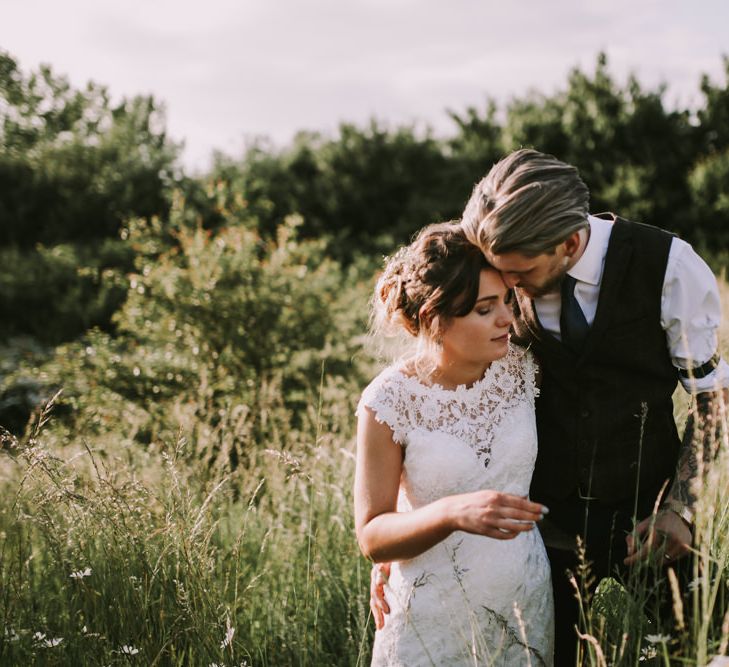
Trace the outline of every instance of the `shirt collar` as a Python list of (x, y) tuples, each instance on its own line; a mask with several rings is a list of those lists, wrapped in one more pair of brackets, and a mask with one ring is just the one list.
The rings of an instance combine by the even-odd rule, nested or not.
[[(589, 231), (589, 238), (587, 238), (587, 245), (581, 257), (567, 273), (578, 281), (587, 283), (597, 286), (601, 283), (602, 275), (610, 237), (613, 225), (612, 221), (606, 220), (588, 215)], [(583, 230), (581, 234), (587, 235), (587, 230)]]

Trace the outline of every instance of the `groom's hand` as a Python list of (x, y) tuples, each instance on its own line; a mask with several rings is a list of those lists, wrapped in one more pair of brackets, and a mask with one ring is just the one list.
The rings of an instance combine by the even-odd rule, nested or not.
[(633, 534), (626, 536), (628, 557), (624, 559), (624, 564), (631, 565), (649, 558), (653, 555), (660, 558), (665, 564), (681, 558), (689, 552), (692, 539), (691, 531), (682, 518), (671, 510), (661, 510), (657, 514), (641, 521), (636, 527)]
[(370, 607), (378, 630), (384, 628), (385, 619), (385, 615), (390, 613), (390, 609), (385, 599), (384, 589), (384, 585), (389, 577), (391, 564), (389, 563), (379, 563), (373, 565), (371, 572), (370, 599)]

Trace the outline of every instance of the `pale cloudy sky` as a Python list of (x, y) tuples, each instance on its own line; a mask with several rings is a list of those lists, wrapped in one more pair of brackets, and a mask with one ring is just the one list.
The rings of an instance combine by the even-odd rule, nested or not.
[(148, 92), (166, 104), (169, 134), (185, 143), (184, 163), (191, 168), (204, 168), (214, 147), (238, 156), (246, 139), (262, 134), (283, 145), (300, 129), (334, 132), (340, 120), (363, 124), (372, 116), (391, 124), (420, 123), (445, 134), (451, 127), (444, 109), (464, 110), (469, 104), (482, 108), (490, 95), (502, 103), (531, 89), (549, 93), (563, 85), (571, 67), (592, 70), (598, 50), (608, 52), (611, 72), (622, 82), (632, 70), (646, 86), (668, 83), (668, 104), (699, 104), (698, 84), (702, 72), (724, 82), (721, 54), (729, 54), (729, 2), (725, 0), (520, 0), (206, 0), (194, 3), (189, 0), (0, 0), (0, 47), (18, 58), (25, 71), (45, 61), (80, 86), (90, 79), (108, 85), (114, 98)]

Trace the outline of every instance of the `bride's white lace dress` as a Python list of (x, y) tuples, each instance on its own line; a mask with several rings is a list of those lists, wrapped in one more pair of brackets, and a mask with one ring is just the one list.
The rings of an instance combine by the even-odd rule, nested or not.
[[(510, 540), (499, 540), (458, 531), (416, 558), (394, 563), (385, 592), (391, 611), (382, 630), (376, 632), (372, 664), (417, 667), (424, 665), (553, 665), (553, 607), (549, 564), (539, 532), (536, 528)], [(454, 390), (423, 384), (394, 365), (386, 369), (364, 390), (357, 412), (366, 406), (373, 410), (377, 420), (388, 425), (405, 452), (397, 510), (404, 511), (422, 506), (444, 496), (485, 489), (528, 495), (537, 447), (534, 407), (535, 389), (535, 366), (531, 353), (511, 345), (507, 356), (492, 363), (485, 376), (471, 387), (461, 386)]]

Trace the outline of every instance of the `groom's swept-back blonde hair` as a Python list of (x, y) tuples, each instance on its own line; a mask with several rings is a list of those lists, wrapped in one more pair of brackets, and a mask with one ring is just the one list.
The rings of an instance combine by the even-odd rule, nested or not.
[(487, 175), (476, 185), (464, 211), (462, 222), (467, 238), (482, 250), (497, 254), (516, 252), (529, 256), (554, 252), (555, 247), (576, 231), (587, 226), (589, 193), (576, 168), (561, 161), (553, 156), (529, 149), (521, 149), (510, 154), (494, 165)]

